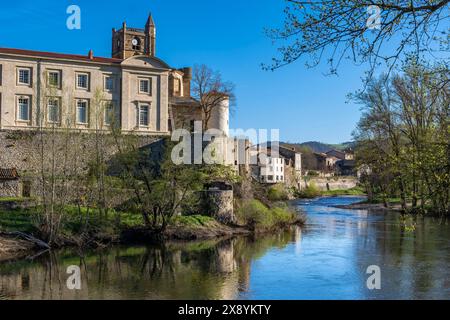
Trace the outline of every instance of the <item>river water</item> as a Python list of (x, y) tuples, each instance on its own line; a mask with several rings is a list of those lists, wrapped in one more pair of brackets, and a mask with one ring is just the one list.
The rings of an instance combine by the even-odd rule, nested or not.
[[(437, 219), (402, 219), (396, 213), (378, 213), (361, 210), (336, 209), (333, 205), (346, 204), (362, 200), (357, 197), (333, 197), (294, 201), (307, 213), (307, 224), (302, 228), (294, 227), (287, 231), (255, 238), (241, 237), (229, 240), (180, 243), (169, 243), (157, 246), (118, 246), (107, 249), (84, 252), (65, 250), (43, 254), (35, 258), (0, 263), (0, 299), (439, 299), (450, 299), (450, 225)], [(69, 290), (66, 283), (69, 276), (66, 269), (72, 265), (79, 266), (81, 271), (81, 290)], [(369, 290), (367, 286), (367, 268), (374, 265), (379, 267), (381, 288)]]

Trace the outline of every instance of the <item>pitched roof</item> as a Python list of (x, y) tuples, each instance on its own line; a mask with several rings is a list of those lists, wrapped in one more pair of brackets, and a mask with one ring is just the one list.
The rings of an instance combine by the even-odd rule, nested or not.
[(19, 178), (19, 176), (17, 170), (14, 168), (7, 169), (1, 168), (0, 169), (0, 180), (14, 180)]
[(60, 59), (75, 60), (87, 62), (93, 62), (115, 64), (119, 64), (124, 60), (115, 58), (96, 57), (92, 57), (92, 58), (88, 55), (82, 55), (68, 54), (49, 52), (36, 51), (19, 49), (9, 48), (0, 48), (0, 53), (7, 54), (19, 55), (24, 56), (29, 56), (47, 58)]
[(169, 103), (173, 105), (194, 106), (200, 106), (199, 102), (195, 99), (192, 97), (182, 97), (172, 96), (170, 97), (169, 98)]

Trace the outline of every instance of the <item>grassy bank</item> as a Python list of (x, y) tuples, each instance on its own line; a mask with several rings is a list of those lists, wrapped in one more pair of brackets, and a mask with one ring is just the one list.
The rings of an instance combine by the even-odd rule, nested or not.
[(310, 184), (304, 189), (296, 192), (295, 196), (298, 198), (306, 198), (306, 199), (318, 197), (323, 196), (338, 196), (347, 195), (362, 196), (366, 195), (365, 191), (360, 187), (356, 187), (348, 189), (344, 189), (328, 190), (324, 191), (320, 190), (313, 184)]
[[(64, 211), (59, 243), (61, 246), (73, 244), (82, 244), (87, 241), (91, 244), (109, 242), (120, 242), (122, 234), (129, 230), (142, 229), (144, 223), (141, 215), (124, 212), (117, 212), (113, 210), (109, 210), (107, 214), (101, 213), (97, 210), (67, 206)], [(230, 234), (231, 232), (227, 227), (221, 225), (211, 217), (197, 215), (195, 216), (179, 216), (175, 217), (171, 220), (167, 229), (166, 236), (171, 237), (192, 239), (196, 237), (197, 232), (200, 238), (206, 238), (212, 236)], [(37, 225), (38, 221), (36, 208), (30, 208), (28, 209), (0, 210), (0, 232), (21, 232), (34, 235), (39, 238)]]
[(347, 189), (341, 189), (333, 190), (321, 191), (321, 195), (324, 196), (332, 196), (347, 195), (362, 196), (366, 195), (366, 194), (363, 188), (359, 187), (353, 187), (355, 188)]
[[(270, 209), (257, 200), (243, 203), (242, 207), (236, 213), (239, 219), (239, 226), (228, 226), (220, 223), (211, 217), (202, 215), (176, 216), (171, 219), (166, 229), (161, 235), (144, 227), (144, 221), (140, 214), (110, 210), (106, 214), (95, 209), (79, 208), (75, 206), (65, 206), (58, 240), (56, 246), (58, 247), (74, 245), (79, 246), (87, 245), (96, 246), (112, 243), (144, 242), (159, 239), (168, 239), (186, 240), (207, 239), (259, 232), (272, 230), (299, 222), (298, 214), (280, 203)], [(0, 233), (22, 232), (39, 238), (38, 217), (38, 208), (17, 209), (10, 210), (0, 209)]]

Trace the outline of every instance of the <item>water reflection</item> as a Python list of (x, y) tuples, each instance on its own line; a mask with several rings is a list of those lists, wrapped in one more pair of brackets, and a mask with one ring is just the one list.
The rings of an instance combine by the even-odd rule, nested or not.
[[(332, 205), (350, 203), (359, 199), (345, 197), (321, 199), (297, 203), (307, 211), (308, 223), (304, 228), (293, 228), (287, 231), (256, 238), (242, 237), (234, 239), (184, 243), (169, 243), (160, 246), (134, 247), (115, 247), (105, 250), (81, 252), (65, 250), (44, 254), (33, 259), (0, 264), (0, 299), (343, 299), (450, 298), (450, 272), (448, 267), (450, 262), (450, 227), (432, 219), (417, 219), (411, 223), (415, 228), (405, 228), (397, 215), (373, 213), (363, 210), (355, 211), (333, 208)], [(366, 288), (366, 267), (374, 264), (380, 266), (382, 271), (382, 289), (371, 291)], [(82, 290), (68, 290), (66, 286), (66, 268), (70, 265), (79, 265), (82, 271)]]

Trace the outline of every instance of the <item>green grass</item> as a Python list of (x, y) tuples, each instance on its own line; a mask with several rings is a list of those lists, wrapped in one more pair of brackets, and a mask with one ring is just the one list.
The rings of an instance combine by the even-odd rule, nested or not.
[(353, 187), (355, 188), (347, 189), (343, 189), (333, 190), (323, 191), (320, 193), (324, 196), (329, 196), (348, 195), (364, 195), (366, 194), (364, 190), (360, 187)]
[(34, 231), (34, 227), (32, 219), (32, 214), (29, 210), (25, 210), (19, 209), (6, 211), (0, 209), (0, 230), (10, 232), (14, 231), (29, 232), (27, 233)]
[(212, 217), (199, 215), (193, 215), (189, 216), (177, 216), (172, 219), (171, 223), (178, 226), (191, 226), (189, 227), (196, 226), (205, 226), (209, 224), (210, 223), (216, 221)]
[[(116, 234), (120, 231), (144, 225), (142, 215), (138, 213), (120, 212), (113, 210), (108, 210), (107, 216), (103, 215), (96, 209), (90, 209), (83, 207), (79, 208), (76, 206), (66, 206), (64, 209), (64, 224), (63, 233), (67, 235), (75, 235), (83, 232)], [(35, 226), (35, 220), (33, 216), (40, 208), (32, 208), (30, 209), (0, 210), (0, 230), (9, 231), (20, 231), (30, 233), (36, 231)], [(198, 215), (174, 217), (170, 223), (177, 226), (195, 227), (202, 226), (206, 226), (216, 220), (211, 217)]]
[(34, 198), (15, 197), (14, 197), (0, 197), (0, 203), (3, 202), (22, 202), (34, 200)]

